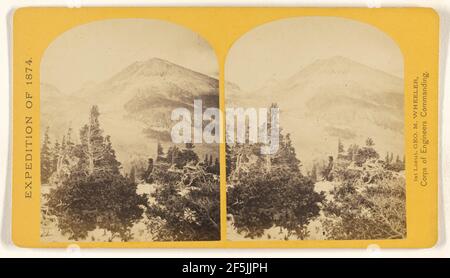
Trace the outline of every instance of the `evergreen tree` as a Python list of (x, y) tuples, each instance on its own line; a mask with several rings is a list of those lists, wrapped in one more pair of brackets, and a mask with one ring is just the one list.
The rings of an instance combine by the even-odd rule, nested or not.
[(301, 165), (299, 160), (297, 159), (295, 149), (292, 145), (292, 142), (290, 138), (290, 133), (284, 136), (280, 133), (279, 144), (279, 150), (273, 155), (269, 155), (271, 162), (271, 166), (278, 165), (288, 165), (291, 171), (296, 173), (300, 173), (300, 167)]
[(62, 140), (61, 147), (61, 151), (64, 151), (66, 148), (66, 135), (63, 135)]
[(329, 156), (328, 159), (328, 163), (326, 167), (322, 170), (322, 174), (321, 172), (323, 178), (328, 181), (332, 181), (333, 178), (331, 174), (334, 166), (334, 160), (333, 156)]
[(66, 140), (65, 135), (63, 135), (60, 150), (58, 157), (58, 159), (56, 169), (56, 173), (58, 177), (59, 179), (61, 175), (62, 166), (64, 161), (64, 159), (65, 153), (67, 148), (66, 147)]
[(85, 175), (90, 175), (94, 173), (94, 171), (103, 170), (101, 164), (107, 163), (104, 159), (106, 158), (115, 160), (111, 166), (111, 170), (115, 170), (114, 164), (118, 163), (115, 159), (115, 155), (112, 150), (109, 138), (105, 140), (103, 136), (103, 130), (100, 128), (99, 119), (100, 114), (97, 106), (95, 105), (91, 107), (90, 114), (89, 123), (84, 126), (83, 127), (80, 132), (80, 141), (81, 143), (78, 147), (78, 152), (77, 152), (79, 159), (77, 170)]
[(148, 163), (146, 171), (144, 173), (144, 179), (146, 183), (152, 183), (153, 181), (151, 177), (151, 175), (153, 171), (154, 165), (153, 160), (154, 159), (150, 158), (148, 159)]
[(192, 143), (185, 143), (185, 148), (188, 149), (194, 149), (195, 147), (196, 146)]
[(169, 147), (168, 151), (167, 152), (167, 162), (168, 162), (172, 165), (176, 165), (178, 160), (179, 154), (179, 149), (176, 145)]
[(356, 161), (357, 153), (359, 149), (359, 146), (355, 144), (353, 144), (349, 146), (347, 150), (347, 154), (348, 158), (352, 161)]
[(405, 167), (404, 160), (401, 160), (399, 155), (396, 155), (396, 157), (395, 161), (391, 161), (391, 163), (387, 164), (385, 167), (385, 169), (393, 171), (398, 172), (405, 170)]
[(121, 175), (109, 175), (104, 172), (96, 171), (92, 175), (86, 176), (72, 175), (61, 185), (50, 191), (48, 203), (49, 214), (57, 217), (57, 223), (59, 230), (71, 240), (85, 240), (89, 232), (98, 229), (111, 232), (112, 235), (109, 240), (111, 241), (117, 238), (122, 241), (127, 241), (131, 239), (131, 226), (142, 218), (143, 208), (147, 203), (147, 196), (141, 196), (136, 193), (137, 185)]
[(233, 171), (234, 173), (235, 167), (235, 160), (233, 149), (229, 144), (225, 144), (226, 160), (226, 177), (228, 178)]
[(216, 158), (214, 164), (213, 169), (214, 169), (213, 173), (217, 175), (220, 175), (220, 165), (219, 158)]
[[(310, 178), (302, 175), (300, 169), (300, 162), (297, 157), (289, 135), (283, 136), (280, 132), (279, 141), (279, 150), (273, 155), (263, 155), (259, 152), (259, 148), (253, 149), (252, 145), (234, 146), (231, 150), (227, 159), (232, 159), (231, 164), (236, 166), (234, 170), (228, 173), (228, 182), (234, 186), (228, 187), (227, 196), (228, 211), (232, 216), (232, 225), (246, 237), (254, 238), (262, 236), (265, 230), (275, 226), (286, 229), (289, 235), (295, 235), (300, 239), (306, 238), (308, 232), (307, 227), (310, 221), (319, 215), (320, 205), (325, 196), (314, 191), (314, 183)], [(257, 156), (256, 160), (247, 160), (242, 162), (246, 156)], [(267, 157), (270, 161), (270, 167), (261, 167), (261, 163), (265, 164)], [(239, 171), (240, 164), (251, 163), (244, 169)]]
[(375, 145), (373, 139), (369, 137), (369, 138), (366, 139), (366, 143), (365, 141), (367, 147), (373, 147)]
[(360, 178), (345, 180), (340, 184), (336, 185), (330, 193), (332, 197), (330, 201), (325, 202), (322, 210), (325, 217), (321, 220), (324, 232), (328, 239), (338, 240), (399, 239), (406, 237), (405, 182), (404, 177), (394, 177), (386, 175), (375, 180), (373, 183), (367, 184)]
[(105, 138), (103, 147), (102, 149), (103, 153), (101, 159), (97, 161), (97, 163), (98, 167), (104, 171), (108, 172), (111, 174), (120, 174), (120, 170), (121, 164), (117, 159), (116, 156), (115, 151), (112, 146), (112, 145), (109, 134)]
[[(64, 137), (61, 148), (59, 161), (60, 169), (64, 170), (63, 182), (49, 193), (48, 206), (49, 214), (57, 217), (57, 224), (62, 233), (68, 235), (70, 240), (85, 239), (89, 232), (98, 228), (112, 233), (111, 241), (117, 236), (124, 242), (131, 238), (131, 226), (142, 218), (143, 208), (147, 203), (147, 197), (138, 195), (136, 191), (135, 173), (131, 174), (129, 178), (124, 177), (120, 172), (120, 163), (117, 159), (109, 136), (104, 137), (99, 121), (99, 111), (97, 106), (93, 106), (90, 112), (89, 123), (82, 127), (80, 131), (80, 144), (75, 145), (71, 139), (71, 128)], [(75, 164), (74, 169), (70, 169), (71, 164)]]
[(166, 164), (155, 165), (154, 175), (156, 191), (151, 195), (156, 201), (149, 205), (146, 214), (149, 221), (149, 228), (155, 240), (164, 241), (183, 241), (216, 240), (220, 239), (220, 191), (219, 180), (212, 174), (208, 173), (199, 165), (194, 165), (186, 171), (167, 171)]
[(41, 160), (40, 164), (41, 168), (41, 182), (43, 183), (47, 183), (49, 179), (53, 172), (53, 158), (52, 154), (51, 143), (49, 137), (49, 128), (47, 127), (45, 131), (43, 140), (41, 146), (41, 152), (40, 154)]
[(65, 181), (69, 177), (73, 171), (76, 171), (76, 166), (79, 162), (80, 155), (79, 157), (77, 150), (79, 150), (79, 146), (76, 146), (72, 139), (72, 130), (73, 129), (69, 128), (64, 136), (63, 134), (62, 142), (59, 147), (59, 151), (55, 150), (54, 153), (54, 166), (56, 173), (57, 181), (61, 183)]
[(311, 171), (310, 176), (311, 180), (315, 183), (317, 180), (317, 168), (316, 163), (314, 163)]
[(135, 183), (136, 181), (136, 170), (134, 166), (132, 166), (130, 170), (129, 178), (131, 182)]
[(57, 171), (57, 167), (59, 158), (60, 157), (61, 147), (58, 141), (59, 140), (56, 140), (53, 148), (52, 157), (52, 171), (53, 173)]
[(345, 149), (344, 151), (344, 146), (341, 141), (339, 137), (338, 142), (338, 154), (340, 154), (344, 153)]
[(157, 162), (161, 162), (165, 160), (164, 156), (165, 154), (164, 155), (164, 150), (160, 142), (158, 142), (157, 145), (157, 155), (156, 160)]
[(188, 143), (187, 148), (186, 148), (178, 152), (176, 163), (176, 167), (178, 168), (182, 168), (189, 163), (196, 164), (198, 163), (199, 159), (198, 155), (197, 154), (194, 150), (194, 149), (193, 145), (189, 145)]
[(210, 153), (208, 164), (208, 166), (212, 166), (213, 164), (213, 158), (211, 154)]
[(72, 135), (73, 131), (71, 127), (69, 127), (67, 132), (65, 136), (66, 140), (66, 146), (68, 149), (72, 149), (75, 145), (75, 143), (73, 141)]

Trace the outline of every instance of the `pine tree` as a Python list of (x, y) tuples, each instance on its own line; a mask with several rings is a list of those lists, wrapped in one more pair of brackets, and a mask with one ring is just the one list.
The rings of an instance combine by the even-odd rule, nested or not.
[(373, 139), (369, 137), (366, 139), (366, 146), (369, 147), (373, 147), (375, 145)]
[(210, 154), (208, 164), (208, 166), (212, 166), (213, 164), (213, 159), (212, 154)]
[(61, 146), (61, 151), (65, 150), (66, 148), (66, 136), (64, 135), (63, 134)]
[(127, 179), (120, 172), (120, 163), (117, 159), (109, 135), (104, 137), (99, 121), (99, 111), (97, 106), (93, 106), (90, 112), (89, 123), (82, 127), (80, 131), (80, 144), (75, 145), (71, 139), (71, 128), (63, 139), (59, 159), (59, 170), (63, 169), (61, 177), (62, 183), (55, 189), (50, 192), (48, 201), (49, 213), (57, 217), (57, 224), (62, 233), (69, 236), (70, 240), (85, 239), (90, 231), (97, 229), (103, 229), (112, 233), (110, 240), (117, 236), (125, 242), (131, 238), (131, 227), (142, 217), (143, 209), (147, 202), (147, 198), (136, 193), (135, 172), (134, 167)]
[(214, 173), (218, 175), (220, 174), (220, 165), (219, 158), (216, 157), (214, 164)]
[(49, 178), (53, 172), (53, 159), (52, 154), (51, 143), (49, 137), (49, 128), (47, 127), (45, 131), (41, 149), (41, 164), (40, 162), (41, 170), (41, 182), (43, 183), (47, 183)]
[(356, 160), (358, 149), (359, 151), (359, 146), (355, 144), (351, 144), (347, 149), (347, 156), (349, 160), (354, 161)]
[[(186, 241), (215, 240), (220, 239), (220, 188), (219, 179), (199, 165), (192, 165), (188, 171), (184, 172), (178, 171), (168, 172), (156, 167), (154, 174), (155, 180), (154, 185), (157, 189), (157, 194), (151, 194), (155, 201), (147, 205), (146, 215), (149, 220), (148, 227), (154, 240), (159, 241)], [(180, 180), (185, 185), (189, 184), (187, 188), (180, 188)], [(190, 151), (185, 149), (182, 151)]]
[(58, 153), (58, 158), (56, 166), (56, 173), (59, 178), (61, 175), (62, 167), (64, 159), (64, 155), (66, 150), (66, 141), (65, 134), (62, 138), (62, 142), (60, 148), (59, 155)]
[(75, 145), (75, 144), (72, 139), (73, 139), (72, 136), (73, 131), (71, 127), (69, 127), (65, 137), (66, 139), (66, 147), (69, 147), (67, 148), (72, 149)]
[(74, 166), (80, 163), (76, 161), (80, 158), (79, 153), (78, 155), (79, 146), (76, 146), (72, 139), (72, 130), (70, 127), (63, 136), (61, 145), (59, 146), (59, 150), (54, 150), (54, 162), (55, 160), (54, 166), (59, 183), (62, 182), (69, 177), (72, 171), (76, 170)]
[(179, 148), (177, 146), (173, 146), (172, 148), (171, 155), (171, 160), (170, 160), (172, 165), (176, 165), (178, 162), (179, 152)]
[[(93, 105), (90, 112), (89, 124), (86, 124), (80, 131), (80, 145), (77, 146), (78, 165), (77, 169), (79, 173), (83, 173), (85, 175), (90, 175), (97, 171), (103, 171), (112, 174), (119, 174), (120, 170), (120, 162), (117, 160), (115, 152), (112, 146), (111, 140), (109, 135), (105, 137), (103, 135), (103, 131), (100, 126), (99, 118), (100, 114), (97, 106)], [(70, 148), (70, 145), (73, 144), (70, 139), (70, 130), (66, 137), (66, 148)]]
[(103, 153), (100, 158), (96, 163), (100, 169), (107, 172), (111, 174), (120, 174), (120, 170), (121, 164), (117, 159), (116, 156), (115, 151), (112, 146), (112, 145), (109, 134), (105, 138), (102, 149)]
[(317, 168), (316, 163), (314, 163), (311, 171), (310, 176), (311, 180), (315, 183), (317, 180)]
[(134, 166), (132, 166), (130, 171), (129, 178), (132, 183), (135, 183), (136, 181), (136, 170)]
[[(300, 162), (297, 157), (289, 135), (283, 136), (280, 132), (279, 137), (279, 150), (273, 155), (262, 155), (248, 145), (241, 146), (235, 145), (230, 155), (237, 168), (231, 174), (227, 182), (234, 185), (227, 190), (227, 212), (233, 216), (232, 223), (238, 232), (249, 238), (261, 237), (267, 229), (275, 226), (286, 229), (290, 235), (295, 235), (302, 240), (308, 232), (307, 227), (311, 220), (318, 216), (320, 211), (320, 204), (325, 196), (314, 191), (314, 183), (312, 179), (303, 175), (300, 170)], [(247, 166), (239, 170), (240, 164), (239, 160), (248, 156), (257, 155), (259, 159), (243, 162)], [(271, 162), (270, 167), (260, 167), (266, 162), (264, 158), (269, 158)]]
[(52, 155), (52, 172), (56, 172), (57, 170), (58, 161), (60, 156), (61, 148), (60, 144), (59, 144), (58, 140), (56, 140), (53, 148)]
[(333, 156), (329, 156), (328, 159), (328, 163), (326, 167), (323, 170), (321, 174), (322, 174), (323, 178), (327, 180), (328, 181), (332, 181), (333, 178), (331, 174), (332, 171), (334, 166), (334, 160)]
[(148, 163), (146, 171), (144, 173), (144, 177), (143, 177), (146, 183), (152, 183), (152, 180), (151, 175), (153, 171), (154, 165), (153, 160), (154, 159), (150, 158), (148, 159)]
[(196, 146), (192, 143), (185, 143), (185, 148), (188, 149), (194, 149), (195, 147)]
[(279, 148), (277, 152), (271, 156), (271, 167), (275, 165), (287, 165), (291, 171), (296, 173), (300, 173), (300, 167), (301, 165), (299, 160), (297, 159), (295, 149), (292, 144), (292, 142), (290, 138), (290, 134), (286, 134), (286, 137), (280, 134), (279, 143)]
[(176, 167), (178, 168), (182, 168), (189, 163), (193, 164), (197, 164), (199, 160), (199, 158), (197, 154), (194, 150), (194, 146), (189, 143), (188, 143), (184, 149), (177, 151)]
[(164, 151), (162, 146), (158, 141), (157, 146), (157, 154), (162, 156), (163, 154), (164, 156)]
[[(84, 126), (83, 127), (80, 132), (80, 140), (81, 144), (80, 148), (80, 152), (79, 170), (87, 175), (90, 175), (96, 171), (96, 166), (97, 168), (99, 163), (103, 158), (104, 153), (105, 155), (105, 140), (103, 136), (103, 131), (100, 127), (99, 118), (100, 114), (97, 106), (95, 105), (91, 107), (90, 114), (89, 123)], [(68, 144), (70, 140), (65, 143)]]
[[(179, 151), (178, 147), (174, 145), (168, 148), (165, 160), (166, 161), (170, 164), (172, 165), (176, 165), (178, 163)], [(161, 154), (160, 159), (161, 162), (161, 159), (164, 159)]]
[(235, 158), (234, 154), (233, 149), (230, 145), (226, 143), (225, 145), (226, 159), (226, 174), (227, 178), (229, 177), (231, 173), (235, 170)]
[(157, 145), (157, 156), (156, 161), (159, 162), (163, 161), (164, 159), (164, 150), (160, 142), (158, 142)]
[(355, 147), (352, 151), (351, 158), (352, 156), (352, 161), (356, 161), (357, 159), (357, 155), (359, 148), (356, 144)]
[(345, 150), (344, 151), (344, 146), (341, 141), (339, 137), (338, 142), (338, 154), (340, 154), (344, 152)]

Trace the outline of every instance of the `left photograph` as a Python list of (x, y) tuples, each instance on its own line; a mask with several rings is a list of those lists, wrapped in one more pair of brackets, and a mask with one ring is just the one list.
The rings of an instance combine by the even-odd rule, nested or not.
[[(81, 241), (96, 242), (132, 241), (137, 242), (160, 241), (220, 241), (220, 188), (219, 144), (173, 140), (174, 126), (179, 125), (178, 116), (190, 117), (185, 122), (195, 122), (195, 110), (202, 113), (210, 108), (219, 108), (218, 65), (214, 50), (200, 35), (188, 29), (165, 21), (137, 19), (117, 19), (98, 21), (78, 26), (63, 33), (50, 44), (41, 60), (40, 108), (41, 140), (40, 152), (41, 176), (41, 240), (47, 242)], [(203, 118), (192, 127), (192, 134), (210, 123)], [(212, 134), (218, 135), (219, 130), (213, 130)]]

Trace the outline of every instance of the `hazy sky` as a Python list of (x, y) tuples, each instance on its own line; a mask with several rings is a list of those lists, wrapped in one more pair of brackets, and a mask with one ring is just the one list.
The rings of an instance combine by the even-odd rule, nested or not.
[(56, 38), (47, 49), (41, 63), (41, 81), (55, 86), (64, 93), (71, 93), (81, 88), (86, 82), (100, 82), (110, 77), (135, 61), (147, 60), (153, 57), (161, 58), (202, 73), (212, 76), (218, 76), (217, 58), (213, 50), (206, 41), (197, 34), (186, 28), (164, 21), (140, 19), (116, 19), (98, 21), (75, 27)]
[(351, 20), (334, 17), (299, 17), (274, 21), (260, 26), (248, 32), (235, 42), (227, 56), (226, 69), (226, 80), (237, 84), (244, 90), (254, 90), (258, 89), (270, 80), (277, 80), (286, 78), (298, 72), (304, 67), (318, 59), (324, 59), (335, 56), (343, 56), (399, 77), (403, 77), (403, 59), (399, 49), (393, 40), (381, 31), (370, 25)]

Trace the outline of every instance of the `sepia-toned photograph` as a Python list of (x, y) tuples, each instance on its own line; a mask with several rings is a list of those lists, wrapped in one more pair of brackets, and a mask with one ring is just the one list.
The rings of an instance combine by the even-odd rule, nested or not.
[[(270, 22), (250, 30), (236, 41), (228, 52), (225, 68), (225, 107), (268, 108), (267, 126), (280, 125), (270, 137), (277, 139), (273, 153), (261, 153), (261, 143), (226, 141), (227, 214), (227, 240), (236, 241), (259, 240), (343, 240), (406, 239), (404, 117), (403, 55), (394, 40), (380, 30), (370, 25), (339, 17), (297, 17)], [(270, 111), (280, 111), (277, 117), (270, 117)]]
[(213, 241), (220, 240), (219, 143), (205, 144), (195, 142), (173, 143), (171, 133), (174, 123), (172, 113), (174, 109), (194, 110), (194, 100), (202, 102), (202, 110), (219, 107), (218, 65), (214, 50), (200, 35), (184, 27), (158, 20), (126, 19), (98, 21), (78, 26), (63, 33), (52, 42), (44, 53), (41, 64), (40, 104), (41, 142), (41, 240), (48, 242), (79, 241), (98, 242), (132, 241), (137, 242), (162, 241)]

